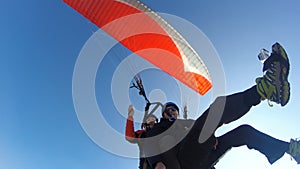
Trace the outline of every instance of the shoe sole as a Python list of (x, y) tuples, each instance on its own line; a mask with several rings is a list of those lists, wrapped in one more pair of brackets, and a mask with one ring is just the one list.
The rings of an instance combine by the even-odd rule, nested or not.
[[(279, 94), (279, 101), (281, 105), (281, 106), (285, 106), (288, 102), (290, 97), (290, 84), (288, 81), (289, 70), (290, 66), (288, 57), (284, 49), (279, 43), (276, 43), (272, 45), (272, 52), (270, 57), (266, 60), (264, 64), (263, 71), (266, 71), (268, 67), (269, 68), (271, 64), (277, 64), (275, 65), (278, 71), (279, 70), (281, 71), (276, 74), (275, 82), (276, 90), (276, 94)], [(279, 64), (279, 68), (278, 66)]]
[(289, 60), (285, 50), (279, 43), (275, 43), (272, 47), (272, 53), (276, 54), (277, 57), (280, 62), (281, 69), (280, 73), (281, 79), (280, 79), (282, 82), (280, 90), (281, 99), (281, 106), (285, 106), (288, 102), (290, 97), (290, 85), (288, 81), (288, 78), (290, 66)]

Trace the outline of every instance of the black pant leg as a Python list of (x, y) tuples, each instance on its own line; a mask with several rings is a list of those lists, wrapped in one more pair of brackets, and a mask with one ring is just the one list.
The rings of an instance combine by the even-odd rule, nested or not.
[(234, 147), (237, 147), (245, 145), (250, 149), (254, 149), (258, 151), (266, 156), (270, 164), (274, 163), (276, 161), (283, 156), (286, 151), (287, 151), (289, 147), (289, 143), (277, 139), (257, 130), (249, 125), (242, 125), (238, 127), (219, 137), (218, 139), (219, 145), (218, 143), (217, 149), (212, 151), (209, 157), (210, 165), (214, 164), (215, 163), (229, 150)]
[(260, 103), (261, 101), (261, 96), (257, 93), (256, 86), (254, 86), (242, 92), (237, 93), (227, 96), (216, 98), (225, 100), (225, 104), (224, 109), (222, 116), (222, 118), (219, 125), (220, 126), (223, 124), (227, 124), (240, 118), (248, 112), (252, 106), (254, 106)]

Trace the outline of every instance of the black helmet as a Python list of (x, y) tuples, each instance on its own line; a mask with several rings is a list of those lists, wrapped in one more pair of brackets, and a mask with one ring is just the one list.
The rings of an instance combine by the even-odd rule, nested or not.
[(165, 103), (163, 108), (162, 115), (162, 117), (165, 112), (165, 109), (170, 106), (173, 106), (178, 112), (179, 115), (179, 107), (173, 102), (168, 102), (166, 103)]

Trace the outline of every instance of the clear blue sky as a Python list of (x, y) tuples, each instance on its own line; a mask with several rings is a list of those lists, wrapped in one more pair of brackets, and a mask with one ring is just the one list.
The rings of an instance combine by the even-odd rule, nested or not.
[[(80, 51), (84, 44), (97, 28), (61, 1), (45, 0), (28, 0), (26, 1), (2, 1), (0, 9), (0, 38), (1, 59), (0, 66), (1, 88), (0, 101), (0, 168), (7, 169), (95, 169), (104, 168), (108, 169), (119, 168), (132, 169), (137, 168), (138, 160), (118, 156), (105, 151), (93, 142), (84, 131), (80, 124), (75, 111), (72, 96), (72, 79), (74, 67)], [(206, 34), (216, 49), (223, 65), (226, 82), (226, 94), (240, 91), (254, 84), (255, 77), (261, 76), (261, 64), (257, 59), (257, 54), (261, 48), (269, 49), (272, 44), (277, 41), (283, 45), (290, 57), (291, 67), (289, 80), (292, 88), (290, 102), (283, 108), (277, 105), (271, 108), (265, 102), (252, 109), (250, 113), (238, 121), (220, 130), (218, 134), (223, 133), (240, 124), (247, 123), (264, 132), (286, 141), (292, 138), (300, 137), (299, 128), (299, 108), (300, 90), (297, 86), (300, 80), (296, 73), (300, 71), (299, 47), (300, 31), (299, 10), (300, 2), (296, 0), (263, 0), (241, 1), (237, 0), (221, 1), (188, 1), (171, 0), (157, 1), (143, 0), (143, 2), (156, 11), (172, 14), (190, 21)], [(300, 168), (286, 155), (272, 166), (268, 164), (264, 156), (253, 150), (242, 147), (231, 151), (218, 163), (217, 168), (223, 169), (256, 168), (278, 169), (287, 168)], [(125, 125), (125, 119), (121, 118), (119, 122), (111, 125), (123, 132)], [(109, 118), (115, 118), (113, 113)], [(116, 118), (121, 117), (115, 114)]]

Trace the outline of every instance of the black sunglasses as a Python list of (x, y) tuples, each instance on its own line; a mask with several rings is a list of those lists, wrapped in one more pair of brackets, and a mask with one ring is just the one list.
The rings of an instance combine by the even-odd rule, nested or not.
[(165, 112), (169, 112), (169, 110), (176, 111), (178, 110), (174, 107), (169, 107), (165, 109)]

